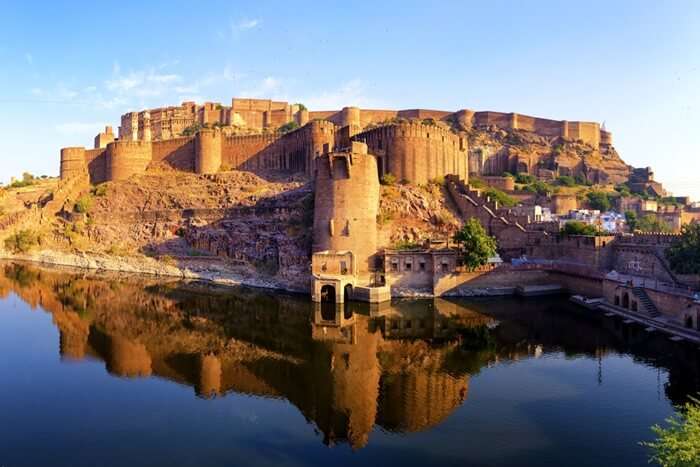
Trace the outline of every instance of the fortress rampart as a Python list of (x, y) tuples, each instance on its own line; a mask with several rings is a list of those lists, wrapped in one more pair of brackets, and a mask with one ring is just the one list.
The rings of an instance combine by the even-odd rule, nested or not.
[(117, 141), (107, 145), (106, 156), (106, 180), (124, 180), (135, 174), (144, 173), (152, 159), (152, 146), (150, 142), (134, 141)]
[(316, 192), (314, 208), (313, 241), (312, 251), (316, 253), (325, 251), (332, 252), (351, 251), (357, 262), (357, 272), (360, 277), (366, 276), (373, 267), (372, 259), (377, 251), (377, 235), (376, 218), (379, 207), (379, 179), (377, 175), (377, 160), (367, 153), (367, 146), (361, 143), (353, 142), (349, 152), (333, 152), (327, 153), (316, 159)]
[(397, 179), (419, 184), (424, 184), (436, 178), (451, 174), (456, 175), (466, 182), (468, 178), (468, 156), (467, 139), (439, 126), (414, 122), (405, 122), (382, 126), (352, 136), (354, 141), (361, 141), (367, 144), (370, 153), (376, 156), (380, 175), (391, 172)]

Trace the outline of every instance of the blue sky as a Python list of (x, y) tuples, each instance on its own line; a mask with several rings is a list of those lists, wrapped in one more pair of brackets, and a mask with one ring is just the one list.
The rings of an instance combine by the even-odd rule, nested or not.
[(533, 2), (507, 1), (482, 2), (450, 1), (344, 2), (129, 2), (109, 3), (9, 2), (0, 0), (0, 159), (0, 181), (27, 170), (39, 174), (58, 174), (60, 146), (91, 145), (93, 136), (107, 123), (117, 127), (121, 113), (188, 100), (230, 102), (231, 97), (267, 97), (303, 102), (313, 109), (331, 109), (349, 105), (382, 108), (423, 108), (511, 111), (549, 118), (605, 122), (623, 159), (634, 166), (654, 166), (658, 178), (677, 194), (686, 193), (700, 200), (700, 1)]

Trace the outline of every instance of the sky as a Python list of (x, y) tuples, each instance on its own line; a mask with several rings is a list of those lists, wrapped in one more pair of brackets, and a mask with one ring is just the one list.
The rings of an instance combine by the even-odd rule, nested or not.
[(121, 113), (180, 103), (187, 100), (220, 102), (229, 105), (232, 97), (256, 97), (301, 102), (313, 110), (339, 109), (344, 106), (397, 109), (412, 108), (494, 110), (565, 120), (599, 121), (613, 132), (615, 147), (626, 162), (637, 167), (653, 166), (657, 177), (674, 193), (700, 199), (700, 1), (600, 1), (577, 2), (547, 1), (377, 1), (369, 2), (181, 1), (61, 2), (0, 2), (0, 182), (23, 173), (58, 175), (61, 146), (92, 146), (93, 137), (107, 124), (118, 127)]

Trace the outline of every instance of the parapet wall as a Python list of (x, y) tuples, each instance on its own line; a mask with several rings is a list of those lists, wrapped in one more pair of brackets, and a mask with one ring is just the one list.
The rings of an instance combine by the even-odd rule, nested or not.
[(152, 159), (152, 146), (150, 142), (134, 141), (117, 141), (107, 145), (106, 156), (106, 180), (124, 180), (135, 174), (144, 173)]
[(367, 143), (370, 153), (377, 157), (380, 175), (391, 173), (398, 179), (417, 184), (424, 184), (434, 179), (452, 174), (465, 181), (468, 179), (468, 156), (467, 139), (439, 126), (426, 124), (419, 122), (405, 122), (383, 126), (357, 134), (351, 139)]

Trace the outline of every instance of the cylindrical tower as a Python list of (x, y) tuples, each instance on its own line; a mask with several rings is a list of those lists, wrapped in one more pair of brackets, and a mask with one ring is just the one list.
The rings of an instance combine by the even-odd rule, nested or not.
[(350, 136), (360, 132), (362, 127), (361, 126), (360, 109), (356, 107), (344, 107), (341, 111), (341, 127), (349, 126), (350, 130)]
[(220, 359), (213, 355), (201, 355), (199, 358), (200, 373), (199, 371), (199, 380), (195, 389), (198, 396), (206, 398), (217, 396), (221, 391), (222, 366)]
[(612, 146), (613, 144), (613, 137), (611, 132), (604, 130), (600, 130), (600, 145), (603, 146)]
[(195, 171), (199, 174), (213, 174), (219, 172), (222, 162), (222, 137), (220, 131), (211, 129), (204, 129), (197, 133), (195, 141)]
[(61, 149), (60, 168), (60, 177), (62, 181), (75, 176), (87, 173), (87, 166), (85, 152), (85, 147), (69, 147)]
[(152, 158), (152, 148), (150, 142), (136, 141), (116, 141), (107, 145), (107, 175), (106, 179), (109, 181), (126, 179), (136, 174), (141, 174), (145, 172)]
[(295, 118), (296, 122), (300, 127), (306, 125), (309, 121), (309, 113), (307, 109), (301, 109), (296, 113)]
[(365, 143), (351, 142), (351, 152), (337, 153), (333, 152), (325, 154), (316, 160), (316, 177), (313, 237), (313, 252), (330, 251), (352, 251), (358, 266), (358, 274), (365, 277), (373, 266), (372, 259), (377, 251), (377, 238), (376, 217), (378, 212), (380, 191), (376, 159), (367, 153), (367, 147)]

